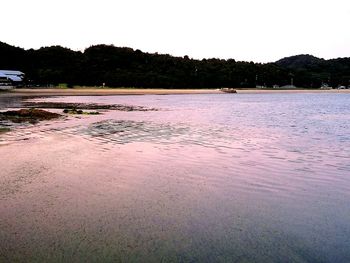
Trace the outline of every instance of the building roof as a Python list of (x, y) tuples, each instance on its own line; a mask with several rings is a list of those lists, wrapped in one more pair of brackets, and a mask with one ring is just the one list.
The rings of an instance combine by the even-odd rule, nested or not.
[(0, 73), (2, 73), (6, 75), (24, 75), (24, 73), (20, 71), (10, 70), (0, 70)]
[(10, 70), (0, 70), (0, 77), (5, 77), (14, 82), (21, 82), (23, 81), (24, 73), (20, 71)]
[(6, 77), (11, 80), (14, 81), (16, 81), (21, 82), (22, 80), (22, 78), (18, 76), (14, 75), (7, 75)]

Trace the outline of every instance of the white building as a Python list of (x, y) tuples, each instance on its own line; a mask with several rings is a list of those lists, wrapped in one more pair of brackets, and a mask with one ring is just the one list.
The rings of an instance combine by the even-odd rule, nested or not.
[(297, 87), (293, 85), (285, 85), (280, 87), (282, 89), (296, 89)]

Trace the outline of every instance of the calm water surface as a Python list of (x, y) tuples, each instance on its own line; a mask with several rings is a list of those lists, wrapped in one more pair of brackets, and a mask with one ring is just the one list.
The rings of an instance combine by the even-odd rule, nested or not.
[[(350, 262), (350, 94), (219, 94), (215, 95), (121, 96), (84, 96), (48, 98), (43, 100), (59, 102), (89, 102), (107, 104), (125, 104), (158, 108), (158, 111), (135, 112), (104, 111), (102, 115), (77, 117), (72, 116), (52, 122), (21, 126), (8, 133), (0, 135), (0, 261), (50, 261), (169, 262)], [(0, 97), (0, 109), (11, 106), (18, 107), (18, 100), (2, 102)]]

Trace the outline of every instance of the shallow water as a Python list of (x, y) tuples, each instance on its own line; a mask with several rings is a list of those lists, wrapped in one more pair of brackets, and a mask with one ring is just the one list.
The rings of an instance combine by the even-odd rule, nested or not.
[[(44, 101), (119, 104), (135, 105), (161, 109), (157, 111), (137, 112), (103, 111), (102, 115), (77, 117), (73, 116), (55, 121), (17, 127), (12, 131), (0, 136), (0, 261), (51, 261), (214, 262), (350, 262), (350, 106), (350, 94), (220, 94), (216, 95), (120, 96), (86, 96), (48, 98)], [(12, 106), (7, 100), (6, 107)]]

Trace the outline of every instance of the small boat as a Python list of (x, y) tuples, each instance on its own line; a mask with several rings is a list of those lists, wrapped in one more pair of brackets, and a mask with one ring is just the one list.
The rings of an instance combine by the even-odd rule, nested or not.
[(237, 93), (237, 91), (235, 89), (231, 88), (222, 88), (220, 89), (222, 92), (229, 93)]

